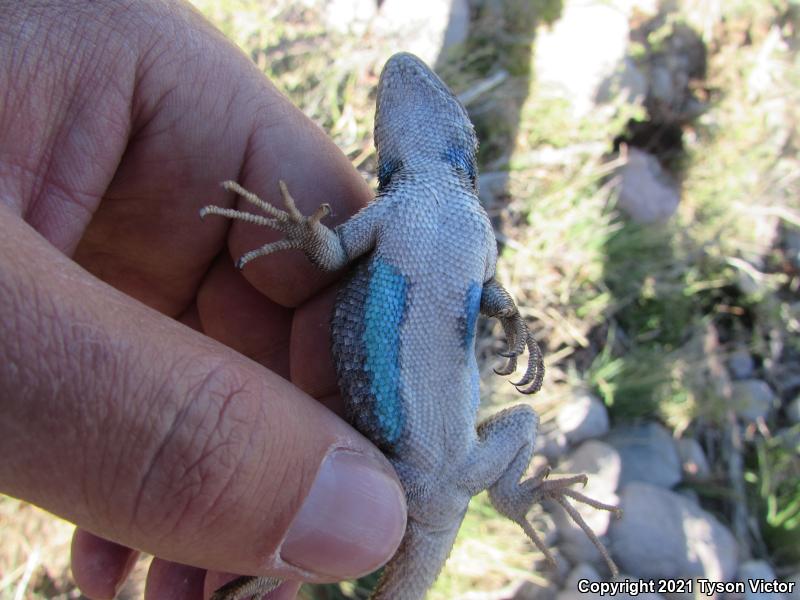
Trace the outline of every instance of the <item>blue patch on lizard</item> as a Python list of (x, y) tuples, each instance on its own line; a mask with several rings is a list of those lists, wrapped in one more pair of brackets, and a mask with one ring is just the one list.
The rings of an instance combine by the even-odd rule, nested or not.
[(476, 282), (471, 282), (468, 289), (465, 300), (464, 340), (464, 344), (468, 351), (472, 349), (475, 337), (477, 319), (480, 307), (480, 303), (482, 291), (482, 286)]
[(477, 282), (472, 282), (468, 288), (465, 300), (464, 337), (464, 343), (466, 351), (466, 361), (470, 375), (470, 379), (471, 403), (475, 411), (477, 411), (479, 400), (479, 377), (474, 347), (477, 319), (479, 313), (482, 290), (482, 286)]
[(391, 159), (383, 160), (379, 163), (377, 172), (378, 182), (378, 192), (382, 191), (390, 185), (393, 176), (402, 168), (402, 161)]
[(474, 186), (476, 181), (477, 172), (474, 153), (468, 152), (462, 147), (451, 145), (445, 150), (444, 155), (445, 160), (453, 167), (457, 170), (462, 171), (466, 174)]
[(407, 290), (407, 282), (397, 268), (379, 258), (375, 258), (372, 263), (365, 306), (363, 339), (366, 351), (365, 371), (370, 375), (370, 390), (376, 399), (375, 412), (383, 438), (390, 444), (397, 442), (403, 430), (404, 418), (401, 399), (399, 355), (400, 349), (400, 329), (405, 313)]

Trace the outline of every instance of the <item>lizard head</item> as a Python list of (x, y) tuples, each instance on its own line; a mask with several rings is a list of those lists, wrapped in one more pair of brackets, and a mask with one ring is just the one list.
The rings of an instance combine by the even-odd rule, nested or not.
[(420, 59), (410, 53), (397, 53), (388, 60), (381, 74), (378, 86), (374, 135), (378, 156), (378, 169), (379, 189), (386, 188), (393, 176), (403, 171), (415, 171), (444, 163), (475, 189), (477, 170), (476, 166), (477, 138), (466, 110), (444, 82)]

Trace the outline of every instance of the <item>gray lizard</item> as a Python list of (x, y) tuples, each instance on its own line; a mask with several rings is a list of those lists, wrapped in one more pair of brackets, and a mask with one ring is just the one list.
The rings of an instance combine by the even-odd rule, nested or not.
[[(286, 249), (301, 249), (316, 266), (330, 272), (356, 262), (349, 278), (338, 293), (331, 325), (332, 351), (349, 422), (382, 450), (395, 468), (407, 494), (408, 522), (401, 546), (386, 566), (372, 600), (417, 600), (425, 597), (447, 558), (471, 497), (486, 489), (496, 510), (518, 524), (551, 563), (553, 557), (525, 517), (531, 507), (546, 498), (559, 502), (591, 538), (615, 574), (617, 570), (607, 552), (566, 497), (615, 513), (618, 509), (589, 499), (570, 487), (586, 481), (585, 474), (547, 481), (548, 469), (523, 480), (533, 454), (538, 418), (532, 407), (521, 405), (503, 410), (476, 426), (479, 391), (474, 343), (478, 313), (499, 319), (508, 341), (507, 365), (496, 373), (506, 376), (515, 370), (517, 359), (527, 348), (529, 357), (525, 375), (515, 384), (522, 393), (534, 393), (541, 387), (544, 371), (542, 355), (509, 293), (494, 279), (497, 247), (492, 226), (477, 197), (476, 136), (466, 110), (443, 82), (419, 58), (403, 52), (388, 59), (378, 85), (374, 136), (378, 159), (378, 193), (375, 200), (333, 231), (320, 222), (331, 210), (323, 204), (309, 218), (299, 213), (283, 181), (280, 187), (286, 210), (277, 209), (231, 181), (222, 184), (262, 211), (266, 216), (214, 206), (203, 207), (200, 216), (219, 215), (279, 229), (286, 238), (246, 253), (237, 262), (239, 269), (255, 258)], [(236, 600), (272, 590), (281, 582), (274, 578), (242, 577), (216, 591), (213, 600)]]

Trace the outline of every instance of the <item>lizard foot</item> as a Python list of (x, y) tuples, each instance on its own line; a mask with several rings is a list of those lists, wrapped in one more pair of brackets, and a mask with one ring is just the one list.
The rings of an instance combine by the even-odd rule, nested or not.
[(304, 216), (296, 207), (295, 203), (284, 181), (279, 181), (279, 187), (286, 210), (278, 209), (232, 181), (226, 181), (221, 184), (224, 189), (235, 193), (254, 206), (264, 212), (267, 216), (212, 205), (206, 206), (200, 210), (200, 217), (215, 215), (273, 228), (284, 233), (287, 237), (280, 241), (268, 243), (241, 256), (237, 261), (237, 268), (242, 269), (245, 264), (256, 258), (286, 249), (299, 249), (311, 255), (326, 243), (325, 234), (326, 228), (320, 225), (320, 220), (332, 212), (329, 204), (321, 204), (311, 216)]
[[(617, 576), (619, 571), (608, 551), (577, 510), (566, 500), (569, 498), (597, 509), (611, 512), (617, 518), (621, 518), (622, 512), (619, 508), (599, 502), (571, 488), (575, 483), (585, 485), (588, 477), (584, 474), (552, 480), (547, 479), (550, 473), (550, 466), (545, 466), (521, 486), (530, 500), (525, 503), (528, 508), (544, 500), (549, 499), (557, 502), (583, 531), (598, 550), (607, 564), (613, 576)], [(555, 567), (555, 560), (541, 538), (535, 531), (525, 517), (526, 509), (515, 515), (508, 515), (519, 524), (531, 540), (544, 555), (551, 567)]]

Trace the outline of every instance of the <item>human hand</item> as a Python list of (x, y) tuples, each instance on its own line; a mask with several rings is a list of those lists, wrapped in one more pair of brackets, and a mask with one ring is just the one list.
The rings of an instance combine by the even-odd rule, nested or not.
[[(390, 466), (375, 448), (310, 396), (335, 398), (336, 388), (327, 341), (332, 277), (316, 271), (300, 254), (284, 253), (247, 266), (246, 280), (232, 268), (232, 257), (267, 241), (274, 232), (219, 220), (198, 221), (200, 206), (234, 202), (217, 182), (232, 178), (270, 200), (278, 195), (277, 180), (286, 180), (304, 213), (327, 201), (342, 220), (370, 198), (365, 184), (328, 138), (271, 86), (255, 66), (186, 4), (164, 1), (0, 0), (0, 398), (0, 489), (77, 523), (72, 559), (74, 578), (88, 597), (110, 598), (122, 583), (139, 549), (156, 554), (148, 576), (146, 598), (199, 598), (224, 581), (203, 569), (331, 581), (368, 572), (390, 557), (402, 537), (405, 499)], [(297, 586), (285, 585), (281, 597), (291, 597)]]

